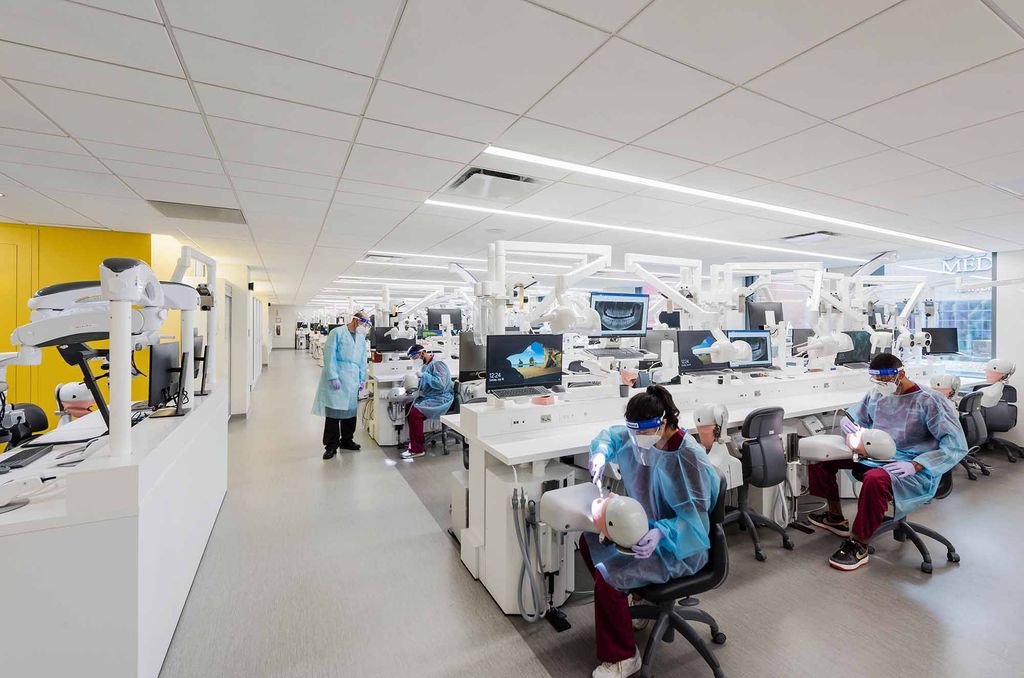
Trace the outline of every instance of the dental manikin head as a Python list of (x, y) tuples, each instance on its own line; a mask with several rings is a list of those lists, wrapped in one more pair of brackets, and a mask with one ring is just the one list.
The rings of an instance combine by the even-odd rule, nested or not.
[(629, 552), (650, 529), (646, 512), (640, 502), (633, 498), (610, 493), (606, 496), (595, 499), (592, 504), (592, 515), (594, 523), (603, 538), (614, 543), (624, 552)]
[(948, 398), (953, 398), (955, 394), (959, 391), (961, 384), (961, 380), (959, 376), (948, 374), (944, 374), (933, 377), (930, 382), (931, 388)]
[(992, 359), (986, 365), (985, 369), (986, 377), (986, 381), (991, 384), (1007, 380), (1015, 373), (1015, 363), (1007, 359)]
[(846, 438), (847, 445), (856, 455), (880, 461), (889, 461), (895, 457), (897, 449), (893, 438), (886, 431), (879, 429), (862, 429), (854, 433), (848, 434)]
[(728, 411), (724, 406), (717, 403), (705, 403), (697, 407), (694, 413), (694, 419), (698, 440), (705, 449), (710, 451), (714, 443), (723, 439), (728, 419)]

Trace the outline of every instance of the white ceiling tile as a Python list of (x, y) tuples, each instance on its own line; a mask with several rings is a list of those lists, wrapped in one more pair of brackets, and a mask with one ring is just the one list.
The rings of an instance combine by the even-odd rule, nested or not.
[(231, 190), (227, 189), (147, 179), (125, 177), (124, 181), (144, 199), (219, 207), (237, 208), (238, 205)]
[(0, 128), (0, 144), (18, 147), (72, 154), (79, 154), (86, 155), (89, 153), (70, 137), (45, 134), (10, 129)]
[(226, 161), (225, 165), (230, 175), (234, 178), (243, 178), (298, 186), (332, 190), (336, 182), (336, 177), (306, 172), (299, 172), (264, 166), (230, 161)]
[[(308, 216), (284, 215), (273, 213), (265, 213), (253, 210), (246, 210), (245, 214), (247, 223), (258, 243), (275, 243), (274, 248), (264, 252), (265, 256), (279, 248), (279, 243), (290, 244), (305, 250), (305, 254), (308, 258), (309, 247), (315, 240), (320, 231), (323, 220), (323, 214), (319, 218)], [(302, 265), (306, 262), (303, 258)], [(298, 272), (302, 273), (299, 267)]]
[(364, 120), (359, 130), (358, 143), (375, 146), (464, 163), (469, 162), (483, 150), (483, 144), (462, 139), (372, 120)]
[(972, 187), (909, 199), (895, 204), (896, 208), (909, 214), (947, 222), (1000, 215), (1015, 211), (1021, 204), (1021, 200), (1015, 198), (1002, 191), (985, 186)]
[(207, 115), (237, 120), (343, 140), (352, 140), (358, 118), (347, 114), (207, 85), (196, 84), (197, 92)]
[(32, 82), (157, 105), (193, 111), (197, 110), (190, 88), (184, 79), (57, 53), (41, 49), (0, 42), (0, 74), (10, 79)]
[(597, 27), (608, 32), (615, 32), (646, 4), (649, 0), (536, 0), (538, 4), (548, 7), (553, 10)]
[(60, 130), (29, 104), (25, 99), (3, 82), (0, 82), (0, 126), (21, 130), (54, 134), (61, 134)]
[(101, 142), (83, 141), (83, 145), (98, 158), (124, 161), (173, 168), (215, 173), (222, 170), (220, 161), (214, 158), (168, 152)]
[(608, 233), (607, 230), (586, 226), (567, 224), (558, 224), (557, 227), (541, 225), (537, 226), (537, 222), (532, 223), (537, 227), (521, 236), (524, 240), (529, 241), (547, 243), (565, 243), (585, 240), (592, 243), (601, 243), (604, 234)]
[(214, 152), (205, 127), (198, 114), (137, 103), (116, 100), (98, 96), (37, 85), (21, 83), (16, 87), (69, 133), (80, 139), (102, 141), (196, 155), (213, 156)]
[(317, 245), (322, 245), (357, 249), (371, 246), (382, 238), (407, 216), (405, 213), (389, 210), (343, 205), (335, 203), (331, 209)]
[(947, 167), (965, 164), (978, 160), (1008, 153), (1024, 150), (1024, 112), (959, 130), (908, 145), (902, 148), (907, 152)]
[(908, 0), (793, 59), (751, 82), (748, 87), (801, 109), (831, 119), (1024, 47), (1024, 40), (981, 3), (958, 0)]
[(220, 238), (238, 240), (251, 241), (251, 236), (248, 227), (244, 224), (197, 221), (189, 221), (179, 220), (181, 229), (185, 234), (194, 239), (213, 238)]
[(95, 195), (73, 192), (47, 190), (46, 194), (58, 202), (112, 229), (130, 228), (137, 230), (156, 220), (163, 219), (160, 213), (143, 200), (133, 195), (129, 197), (119, 197)]
[(338, 184), (337, 189), (342, 192), (376, 196), (416, 202), (421, 202), (430, 197), (431, 192), (358, 181), (343, 178)]
[(679, 229), (684, 229), (728, 218), (728, 214), (715, 210), (640, 196), (625, 196), (615, 201), (587, 211), (579, 215), (580, 219), (614, 224), (639, 222)]
[(1024, 26), (1024, 0), (998, 0), (997, 5), (1014, 21), (1019, 25)]
[(596, 167), (657, 180), (667, 180), (700, 168), (702, 164), (691, 160), (635, 146), (624, 146), (592, 164)]
[(973, 187), (976, 183), (945, 169), (931, 169), (930, 171), (884, 182), (858, 189), (844, 191), (845, 196), (858, 201), (884, 206), (892, 206), (910, 199)]
[[(591, 163), (620, 147), (619, 143), (573, 130), (526, 118), (521, 118), (496, 141), (495, 145), (511, 149), (578, 163)], [(532, 176), (537, 176), (535, 171), (527, 173)]]
[[(772, 182), (743, 191), (737, 194), (741, 197), (777, 205), (794, 207), (822, 197), (820, 193), (782, 183)], [(740, 206), (733, 205), (720, 201), (707, 201), (703, 206), (725, 210)], [(762, 215), (767, 214), (762, 210), (756, 210)]]
[(622, 193), (564, 183), (557, 183), (543, 189), (529, 197), (513, 205), (510, 209), (518, 211), (561, 217), (569, 217), (605, 204), (623, 197)]
[(968, 220), (960, 222), (956, 225), (971, 232), (979, 232), (1009, 240), (1024, 245), (1024, 202), (1022, 202), (1020, 211), (997, 216)]
[(232, 182), (238, 191), (242, 191), (282, 196), (307, 200), (326, 202), (330, 200), (332, 193), (331, 189), (317, 188), (273, 181), (267, 181), (255, 179), (238, 177), (232, 177)]
[[(719, 167), (709, 166), (676, 178), (671, 182), (689, 187), (732, 195), (744, 190), (767, 183), (766, 179)], [(681, 194), (671, 194), (677, 196)]]
[(601, 32), (528, 3), (497, 0), (412, 0), (406, 7), (397, 33), (385, 62), (382, 77), (393, 82), (517, 113), (523, 112), (596, 48), (607, 37)]
[(311, 61), (370, 75), (375, 74), (397, 16), (398, 0), (333, 0), (329, 3), (318, 0), (295, 0), (285, 3), (274, 0), (163, 0), (172, 26), (183, 28)]
[(4, 214), (26, 223), (39, 224), (52, 224), (97, 225), (95, 222), (37, 192), (10, 182), (0, 175), (0, 192), (5, 193), (2, 199)]
[(191, 76), (196, 81), (350, 113), (361, 113), (372, 79), (363, 76), (182, 31), (175, 31)]
[(505, 112), (394, 84), (381, 80), (374, 89), (366, 114), (370, 118), (483, 142), (489, 142), (497, 137), (515, 121), (516, 116)]
[(409, 212), (419, 207), (423, 201), (412, 201), (362, 193), (354, 193), (342, 191), (338, 191), (335, 195), (334, 199), (335, 203), (373, 207), (384, 209), (390, 209)]
[(955, 171), (983, 182), (1006, 187), (1019, 193), (1024, 193), (1024, 151), (1018, 151), (992, 157), (953, 167)]
[(55, 0), (0, 0), (0, 39), (135, 67), (176, 76), (183, 75), (180, 66), (164, 26), (72, 3)]
[(837, 124), (893, 146), (902, 145), (1024, 110), (1024, 52), (1017, 52), (967, 71), (895, 97), (838, 119)]
[(0, 146), (0, 161), (25, 164), (95, 172), (108, 173), (107, 169), (92, 157), (86, 155), (30, 149), (10, 146)]
[(353, 149), (344, 172), (344, 177), (349, 179), (423, 190), (435, 191), (452, 179), (463, 165), (458, 163), (356, 144)]
[(782, 223), (749, 215), (733, 216), (714, 222), (714, 232), (700, 235), (741, 242), (755, 242), (759, 244), (773, 244), (784, 247), (784, 243), (770, 243), (769, 241), (800, 233), (804, 230), (798, 225)]
[(201, 250), (221, 263), (228, 264), (241, 264), (248, 265), (259, 264), (259, 253), (252, 242), (248, 240), (229, 238), (220, 238), (197, 235), (194, 239)]
[(885, 149), (881, 144), (829, 124), (823, 124), (768, 144), (721, 162), (721, 166), (743, 172), (773, 179), (783, 179), (864, 156)]
[(106, 172), (92, 172), (0, 162), (0, 171), (10, 177), (31, 187), (44, 192), (48, 189), (117, 196), (130, 196), (131, 193), (118, 178)]
[(252, 211), (267, 214), (283, 215), (306, 219), (318, 219), (322, 221), (328, 207), (328, 201), (317, 201), (270, 194), (247, 192), (240, 191), (238, 193), (242, 208), (247, 212)]
[(153, 0), (77, 0), (83, 4), (124, 14), (139, 18), (162, 23), (162, 20)]
[(708, 162), (716, 162), (818, 124), (819, 120), (801, 112), (742, 89), (735, 89), (727, 94), (649, 134), (637, 141), (638, 145)]
[(622, 40), (613, 37), (528, 111), (531, 117), (621, 141), (630, 141), (668, 122), (729, 90), (732, 86), (723, 81)]
[(731, 0), (727, 2), (707, 2), (703, 0), (657, 0), (620, 32), (624, 37), (705, 71), (739, 84), (798, 54), (893, 4), (896, 0), (815, 0), (796, 2), (789, 0)]
[(190, 184), (229, 189), (230, 185), (222, 172), (206, 172), (136, 163), (112, 160), (105, 160), (106, 164), (110, 171), (123, 178), (129, 177)]
[(278, 129), (218, 118), (210, 118), (209, 123), (216, 139), (223, 158), (242, 162), (323, 174), (335, 174), (339, 172), (349, 145), (345, 142)]
[(888, 150), (871, 155), (790, 178), (786, 182), (799, 186), (816, 190), (844, 195), (853, 190), (925, 173), (936, 169), (934, 165), (896, 150)]
[[(643, 187), (640, 185), (621, 181), (621, 180), (602, 177), (579, 172), (575, 172), (566, 176), (562, 182), (582, 186), (618, 192), (626, 194), (638, 193)], [(532, 172), (526, 172), (531, 176), (537, 176)], [(591, 164), (597, 166), (600, 161)]]

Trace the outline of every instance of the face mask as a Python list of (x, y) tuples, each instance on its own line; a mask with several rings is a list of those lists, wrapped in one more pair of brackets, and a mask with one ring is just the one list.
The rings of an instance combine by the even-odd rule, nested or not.
[(898, 389), (898, 385), (894, 382), (874, 382), (874, 390), (882, 397), (895, 395)]
[(363, 324), (359, 324), (356, 328), (356, 333), (364, 336), (369, 334), (369, 326)]
[(636, 443), (639, 448), (644, 450), (652, 448), (661, 438), (661, 436), (657, 434), (637, 434), (635, 437)]

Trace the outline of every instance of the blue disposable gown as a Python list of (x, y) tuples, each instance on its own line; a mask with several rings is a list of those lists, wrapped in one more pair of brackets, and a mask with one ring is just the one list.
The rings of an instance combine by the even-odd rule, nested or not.
[(652, 450), (649, 467), (639, 463), (634, 452), (634, 446), (625, 426), (617, 425), (604, 430), (591, 442), (591, 455), (603, 453), (608, 461), (618, 464), (627, 494), (641, 503), (647, 514), (650, 526), (659, 528), (663, 536), (651, 558), (641, 559), (620, 553), (612, 543), (601, 543), (595, 534), (586, 535), (595, 566), (610, 585), (622, 591), (667, 581), (695, 573), (707, 564), (710, 543), (708, 514), (715, 504), (719, 490), (719, 475), (708, 459), (706, 452), (692, 436), (683, 433), (683, 441), (677, 451)]
[[(359, 388), (365, 380), (367, 357), (367, 343), (364, 336), (350, 332), (344, 324), (332, 330), (328, 336), (323, 349), (323, 366), (312, 410), (315, 415), (336, 418), (350, 418), (356, 416)], [(333, 390), (329, 382), (333, 379), (338, 379), (341, 383), (341, 389)]]
[[(959, 463), (967, 455), (968, 447), (956, 412), (948, 399), (932, 389), (921, 389), (913, 392), (900, 395), (883, 396), (872, 390), (853, 408), (848, 411), (848, 416), (862, 427), (884, 430), (892, 436), (897, 448), (895, 460), (916, 462), (925, 468), (913, 475), (901, 478), (892, 478), (893, 495), (897, 517), (903, 517), (935, 496), (941, 476)], [(887, 463), (861, 459), (861, 463), (873, 466), (882, 466)]]
[(435, 358), (422, 367), (418, 386), (419, 394), (414, 403), (415, 407), (427, 418), (436, 418), (446, 413), (451, 406), (454, 399), (453, 385), (449, 368), (444, 362)]

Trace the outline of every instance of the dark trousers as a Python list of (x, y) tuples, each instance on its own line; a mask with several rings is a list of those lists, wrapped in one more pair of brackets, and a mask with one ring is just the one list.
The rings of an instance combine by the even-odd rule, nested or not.
[(808, 468), (810, 494), (829, 500), (840, 500), (837, 473), (840, 469), (862, 470), (869, 468), (863, 475), (859, 498), (857, 515), (852, 527), (853, 537), (863, 543), (868, 542), (883, 521), (889, 505), (893, 498), (891, 477), (884, 469), (865, 467), (855, 463), (851, 460), (835, 460), (812, 464)]
[(581, 555), (594, 578), (594, 596), (596, 653), (599, 661), (616, 663), (633, 657), (637, 652), (627, 594), (621, 592), (608, 584), (594, 567), (587, 543), (585, 538), (581, 538), (579, 543)]
[(409, 447), (410, 451), (417, 453), (424, 451), (424, 423), (426, 419), (422, 412), (415, 407), (410, 407), (407, 418), (409, 438)]
[(340, 419), (325, 417), (323, 437), (323, 444), (326, 450), (334, 450), (342, 443), (349, 443), (353, 442), (353, 437), (356, 427), (356, 417)]

